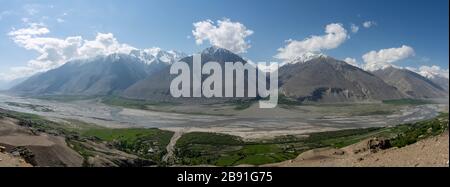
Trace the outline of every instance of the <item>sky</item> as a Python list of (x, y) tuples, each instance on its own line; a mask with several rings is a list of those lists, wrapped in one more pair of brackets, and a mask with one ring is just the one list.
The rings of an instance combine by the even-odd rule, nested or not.
[(266, 61), (285, 62), (293, 61), (303, 55), (321, 53), (340, 59), (369, 71), (391, 66), (410, 69), (426, 76), (441, 75), (448, 78), (449, 46), (449, 0), (428, 1), (424, 0), (193, 0), (110, 0), (94, 1), (90, 0), (64, 1), (57, 0), (31, 1), (0, 0), (0, 81), (7, 81), (45, 71), (59, 66), (72, 59), (117, 52), (126, 52), (132, 49), (160, 48), (164, 50), (175, 50), (190, 54), (198, 52), (211, 45), (226, 48), (254, 62)]

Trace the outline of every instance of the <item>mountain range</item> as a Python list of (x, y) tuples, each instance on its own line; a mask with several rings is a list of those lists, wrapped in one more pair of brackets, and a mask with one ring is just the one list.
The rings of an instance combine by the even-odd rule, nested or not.
[(179, 58), (184, 57), (181, 53), (158, 51), (141, 51), (135, 50), (128, 54), (112, 54), (105, 56), (100, 56), (90, 59), (84, 59), (71, 61), (58, 68), (33, 76), (20, 84), (12, 88), (11, 91), (21, 94), (30, 95), (100, 95), (118, 94), (133, 84), (166, 67), (167, 67)]
[[(193, 56), (187, 56), (182, 53), (157, 49), (149, 50), (135, 50), (127, 54), (113, 54), (87, 59), (81, 59), (68, 62), (60, 67), (47, 72), (35, 75), (9, 90), (18, 94), (29, 95), (117, 95), (125, 98), (158, 101), (172, 101), (181, 99), (174, 99), (170, 94), (170, 82), (177, 75), (170, 75), (170, 65), (179, 60), (187, 63), (192, 67)], [(339, 60), (323, 55), (307, 54), (285, 64), (279, 68), (279, 82), (281, 94), (302, 102), (346, 102), (375, 101), (405, 98), (448, 98), (448, 79), (442, 78), (431, 80), (409, 70), (390, 67), (373, 72), (369, 72)], [(214, 61), (224, 67), (224, 62), (247, 62), (244, 58), (225, 49), (216, 47), (211, 47), (201, 51), (202, 63)], [(205, 102), (222, 99), (200, 99)]]
[(23, 77), (19, 78), (11, 80), (0, 80), (0, 91), (3, 91), (8, 90), (17, 85), (28, 79), (30, 77)]
[[(209, 99), (201, 98), (173, 98), (170, 94), (170, 86), (172, 79), (176, 77), (176, 75), (170, 75), (170, 67), (167, 67), (143, 80), (139, 81), (135, 84), (131, 86), (122, 93), (122, 96), (126, 98), (136, 99), (140, 99), (156, 101), (193, 101), (202, 100), (202, 102), (212, 102), (233, 100), (233, 98), (207, 98)], [(201, 64), (212, 61), (217, 62), (221, 65), (222, 69), (222, 78), (224, 78), (224, 62), (241, 62), (244, 64), (248, 62), (242, 58), (228, 50), (222, 48), (214, 47), (209, 47), (201, 52)], [(193, 56), (189, 56), (184, 58), (180, 59), (180, 61), (186, 62), (192, 70)], [(245, 75), (243, 81), (247, 83), (247, 75)], [(224, 93), (224, 84), (222, 84), (222, 93)], [(207, 76), (202, 76), (203, 81)], [(247, 93), (247, 89), (244, 89), (244, 93)], [(192, 91), (192, 85), (190, 89)], [(192, 76), (191, 79), (192, 82)]]
[(400, 69), (392, 67), (388, 67), (380, 70), (374, 71), (373, 73), (382, 79), (387, 83), (395, 87), (403, 94), (408, 97), (413, 98), (440, 98), (444, 97), (449, 94), (445, 89), (440, 86), (432, 81), (416, 73), (406, 69)]
[(449, 79), (444, 77), (439, 76), (436, 76), (429, 78), (432, 82), (438, 85), (442, 88), (448, 93), (449, 91)]
[(281, 86), (281, 92), (286, 96), (297, 99), (300, 101), (340, 102), (353, 101), (376, 100), (399, 99), (403, 96), (395, 87), (387, 84), (378, 77), (370, 73), (356, 67), (330, 57), (322, 56), (305, 62), (291, 63), (281, 67), (279, 71)]

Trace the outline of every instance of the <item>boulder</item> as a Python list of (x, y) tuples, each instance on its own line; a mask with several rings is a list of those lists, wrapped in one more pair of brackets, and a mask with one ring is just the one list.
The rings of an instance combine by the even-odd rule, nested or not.
[(35, 160), (35, 156), (28, 148), (21, 146), (17, 147), (16, 147), (11, 150), (11, 154), (14, 156), (19, 156), (23, 158), (26, 162), (32, 164), (30, 165), (36, 166), (37, 164)]
[(372, 153), (375, 153), (381, 150), (387, 149), (391, 147), (390, 141), (388, 139), (380, 138), (372, 138), (367, 142), (367, 146), (368, 150)]
[(0, 146), (0, 152), (2, 152), (2, 153), (6, 151), (6, 147), (2, 146)]

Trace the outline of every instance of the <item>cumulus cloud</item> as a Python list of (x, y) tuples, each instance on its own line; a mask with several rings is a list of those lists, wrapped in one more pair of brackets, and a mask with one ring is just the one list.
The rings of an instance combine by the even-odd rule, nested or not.
[(363, 27), (368, 28), (369, 28), (376, 25), (376, 22), (372, 21), (367, 21), (363, 22)]
[(301, 41), (293, 40), (288, 40), (286, 46), (282, 48), (278, 49), (278, 53), (274, 57), (280, 59), (286, 62), (295, 59), (300, 56), (302, 56), (306, 53), (313, 53), (320, 52), (324, 50), (332, 49), (336, 48), (346, 41), (348, 37), (347, 32), (343, 25), (339, 23), (333, 23), (329, 24), (325, 27), (325, 35), (317, 36), (313, 35)]
[(355, 25), (356, 24), (351, 24), (351, 29), (352, 33), (357, 33), (359, 30), (359, 26)]
[(398, 48), (394, 48), (382, 49), (378, 51), (371, 51), (363, 55), (362, 57), (365, 63), (363, 68), (370, 71), (374, 71), (379, 69), (383, 69), (389, 67), (394, 66), (394, 62), (410, 57), (415, 55), (414, 49), (411, 47), (406, 45), (402, 45), (402, 46)]
[(40, 23), (31, 23), (28, 28), (24, 28), (16, 30), (11, 31), (7, 34), (10, 36), (18, 37), (25, 36), (30, 36), (46, 34), (50, 32), (49, 29), (46, 28), (44, 24)]
[(356, 59), (354, 58), (353, 58), (348, 57), (344, 59), (345, 62), (356, 67), (359, 67), (359, 64), (358, 64)]
[(422, 66), (417, 69), (415, 68), (409, 69), (425, 77), (429, 78), (442, 77), (449, 78), (449, 69), (444, 69), (439, 66), (435, 65), (431, 65), (433, 66)]
[(193, 35), (197, 44), (201, 44), (205, 41), (208, 40), (210, 44), (219, 47), (227, 49), (235, 53), (245, 53), (250, 46), (249, 42), (245, 40), (249, 36), (253, 34), (253, 31), (246, 28), (246, 26), (241, 23), (237, 22), (233, 22), (228, 19), (224, 19), (217, 21), (217, 25), (211, 20), (200, 21), (193, 24), (195, 29), (191, 31)]
[(80, 36), (72, 36), (60, 39), (62, 38), (43, 37), (51, 31), (43, 24), (32, 23), (26, 28), (24, 28), (10, 31), (8, 34), (16, 44), (28, 50), (36, 51), (39, 54), (38, 57), (27, 62), (26, 66), (14, 67), (10, 69), (9, 73), (0, 74), (0, 79), (7, 80), (11, 80), (32, 75), (39, 72), (43, 72), (60, 66), (70, 60), (82, 58), (88, 58), (100, 55), (106, 55), (114, 53), (128, 53), (135, 48), (126, 44), (119, 43), (112, 33), (97, 33), (97, 34), (94, 40), (85, 40)]
[(112, 33), (97, 33), (96, 39), (92, 40), (84, 40), (83, 45), (77, 49), (78, 55), (79, 57), (86, 58), (92, 57), (100, 55), (106, 55), (114, 53), (130, 53), (130, 51), (137, 49), (133, 47), (126, 44), (123, 44), (119, 43)]

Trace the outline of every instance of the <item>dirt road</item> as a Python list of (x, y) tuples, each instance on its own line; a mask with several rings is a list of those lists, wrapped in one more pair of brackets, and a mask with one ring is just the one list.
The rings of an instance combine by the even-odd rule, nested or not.
[(181, 136), (186, 132), (186, 129), (182, 129), (175, 131), (175, 132), (166, 148), (167, 152), (165, 156), (164, 154), (163, 161), (165, 162), (169, 162), (173, 161), (170, 159), (173, 159), (175, 147), (176, 143)]

